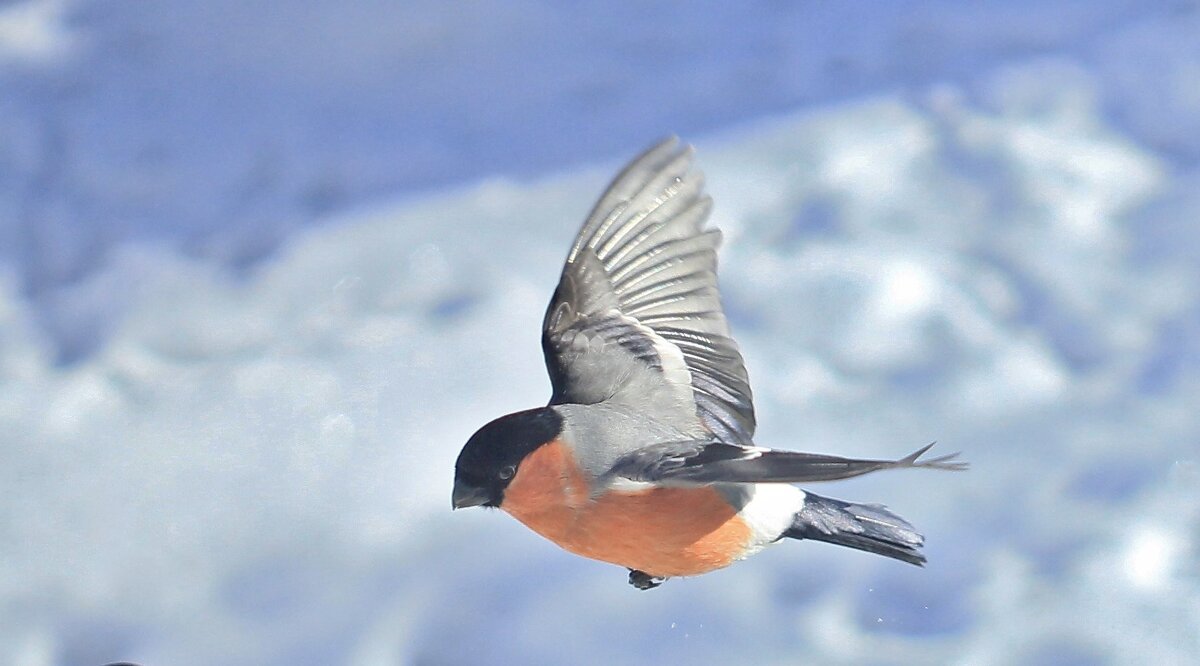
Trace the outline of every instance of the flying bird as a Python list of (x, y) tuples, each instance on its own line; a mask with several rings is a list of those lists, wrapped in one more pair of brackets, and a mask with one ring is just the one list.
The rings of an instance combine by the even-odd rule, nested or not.
[(931, 444), (897, 460), (868, 460), (762, 448), (753, 443), (756, 421), (747, 371), (722, 309), (716, 275), (719, 230), (705, 227), (712, 200), (703, 193), (703, 176), (692, 168), (693, 150), (672, 137), (639, 156), (621, 171), (593, 208), (573, 242), (543, 322), (542, 346), (553, 389), (549, 405), (503, 416), (483, 426), (467, 441), (456, 462), (452, 501), (454, 509), (477, 506), (498, 508), (569, 552), (628, 568), (630, 585), (649, 590), (669, 577), (692, 576), (723, 568), (785, 538), (827, 542), (923, 566), (923, 537), (908, 522), (878, 504), (859, 504), (816, 495), (790, 484), (844, 479), (880, 470), (905, 468), (964, 469), (956, 454), (921, 460)]

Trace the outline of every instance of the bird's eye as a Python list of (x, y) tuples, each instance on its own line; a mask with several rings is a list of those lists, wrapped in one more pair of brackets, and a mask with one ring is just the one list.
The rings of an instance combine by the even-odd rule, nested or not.
[(499, 476), (502, 480), (506, 480), (511, 478), (515, 473), (516, 469), (514, 465), (507, 465), (499, 470)]

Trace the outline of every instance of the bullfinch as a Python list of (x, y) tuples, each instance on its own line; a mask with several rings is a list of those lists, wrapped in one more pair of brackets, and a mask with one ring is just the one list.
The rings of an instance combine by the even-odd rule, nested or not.
[(548, 405), (503, 416), (483, 426), (468, 440), (457, 459), (451, 504), (456, 508), (479, 506), (498, 508), (569, 552), (628, 568), (630, 584), (648, 590), (670, 577), (693, 576), (723, 568), (785, 538), (823, 541), (923, 566), (923, 537), (908, 522), (878, 504), (861, 504), (819, 496), (790, 484), (844, 479), (879, 470), (904, 468), (965, 469), (955, 454), (922, 460), (928, 445), (898, 460), (868, 460), (762, 448), (753, 443), (756, 421), (747, 371), (722, 309), (716, 275), (719, 230), (705, 227), (712, 200), (703, 193), (703, 175), (691, 168), (693, 150), (671, 137), (633, 160), (600, 197), (573, 242), (542, 325), (542, 346), (553, 392)]

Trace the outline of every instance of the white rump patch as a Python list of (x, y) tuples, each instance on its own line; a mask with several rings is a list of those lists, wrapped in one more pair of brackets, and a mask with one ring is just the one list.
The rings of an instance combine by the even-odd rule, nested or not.
[(806, 495), (800, 488), (791, 485), (779, 483), (753, 484), (750, 490), (750, 496), (740, 512), (741, 517), (752, 530), (752, 542), (743, 557), (748, 557), (775, 541), (792, 525), (795, 515), (803, 508)]

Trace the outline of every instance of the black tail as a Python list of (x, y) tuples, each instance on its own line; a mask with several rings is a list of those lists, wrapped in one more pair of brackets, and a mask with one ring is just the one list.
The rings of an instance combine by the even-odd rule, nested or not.
[(923, 544), (923, 538), (910, 524), (881, 505), (861, 505), (815, 495), (806, 491), (804, 507), (796, 516), (792, 526), (782, 535), (790, 538), (816, 540), (848, 547), (889, 557), (922, 567), (927, 560), (918, 550)]

